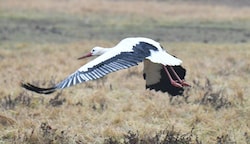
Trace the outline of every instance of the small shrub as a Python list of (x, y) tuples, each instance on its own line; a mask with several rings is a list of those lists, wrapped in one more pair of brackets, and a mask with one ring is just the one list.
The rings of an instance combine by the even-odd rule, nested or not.
[(40, 131), (42, 141), (45, 143), (51, 144), (54, 143), (62, 144), (66, 144), (70, 143), (70, 138), (67, 134), (65, 130), (64, 132), (63, 130), (58, 132), (58, 130), (53, 128), (48, 123), (44, 122), (42, 123), (41, 123), (39, 131)]
[(10, 109), (14, 109), (16, 105), (15, 101), (12, 99), (10, 95), (6, 96), (4, 96), (4, 97), (1, 101), (1, 107), (5, 109), (5, 110)]
[(212, 107), (216, 110), (218, 110), (222, 108), (227, 108), (231, 106), (232, 104), (228, 99), (227, 95), (225, 94), (223, 89), (218, 90), (216, 91), (214, 90), (212, 85), (209, 79), (207, 78), (205, 83), (204, 86), (201, 85), (199, 81), (193, 81), (193, 87), (194, 89), (199, 91), (203, 91), (204, 94), (203, 94), (201, 99), (195, 101), (195, 103), (198, 103), (202, 105), (207, 105)]
[(6, 110), (11, 109), (15, 109), (16, 105), (21, 104), (25, 106), (30, 107), (31, 102), (31, 98), (29, 94), (26, 92), (22, 92), (20, 93), (14, 98), (13, 99), (11, 95), (9, 95), (4, 97), (1, 101), (1, 107)]
[(19, 93), (19, 95), (15, 98), (15, 102), (20, 103), (24, 105), (29, 107), (31, 103), (31, 96), (27, 94), (29, 93), (26, 92), (23, 92)]
[(126, 144), (137, 144), (139, 141), (139, 135), (137, 130), (137, 133), (131, 132), (133, 131), (129, 131), (127, 132), (129, 133), (124, 135), (125, 143)]
[(61, 105), (67, 100), (64, 98), (59, 97), (62, 95), (62, 92), (58, 92), (60, 93), (57, 93), (55, 97), (50, 99), (49, 101), (49, 105), (54, 106), (52, 107), (56, 107)]
[(217, 91), (219, 92), (208, 93), (210, 92), (205, 93), (200, 102), (200, 104), (205, 105), (209, 105), (213, 107), (214, 108), (216, 109), (214, 110), (218, 110), (222, 108), (227, 108), (231, 106), (231, 102), (227, 99), (225, 95), (223, 95), (223, 91)]

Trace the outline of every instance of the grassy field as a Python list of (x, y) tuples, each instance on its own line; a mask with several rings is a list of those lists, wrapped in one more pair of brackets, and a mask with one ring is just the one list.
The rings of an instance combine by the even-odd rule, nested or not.
[[(249, 97), (250, 65), (250, 8), (248, 1), (241, 0), (237, 1), (228, 0), (218, 3), (214, 0), (208, 1), (199, 0), (177, 1), (136, 1), (86, 0), (58, 1), (10, 0), (6, 1), (0, 0), (0, 85), (0, 143), (158, 143), (230, 143), (246, 144), (250, 143), (250, 101)], [(40, 95), (26, 91), (19, 86), (21, 81), (28, 82), (44, 87), (53, 85), (63, 79), (91, 59), (80, 61), (75, 59), (97, 45), (107, 47), (111, 47), (124, 38), (130, 36), (140, 36), (149, 37), (159, 41), (168, 51), (183, 60), (183, 65), (187, 70), (186, 81), (192, 84), (191, 88), (186, 89), (183, 97), (170, 97), (164, 93), (146, 90), (142, 74), (143, 65), (111, 74), (100, 80), (78, 85), (50, 95)]]

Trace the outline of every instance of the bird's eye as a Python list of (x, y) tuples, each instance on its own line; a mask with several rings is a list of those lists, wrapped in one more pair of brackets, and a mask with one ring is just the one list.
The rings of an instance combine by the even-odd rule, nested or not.
[(93, 52), (95, 52), (94, 48), (92, 51)]

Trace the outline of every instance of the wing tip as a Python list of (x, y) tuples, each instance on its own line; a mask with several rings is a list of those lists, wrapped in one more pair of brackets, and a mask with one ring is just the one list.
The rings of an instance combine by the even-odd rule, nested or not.
[(30, 91), (31, 91), (41, 94), (50, 94), (56, 91), (56, 87), (45, 88), (41, 88), (33, 85), (29, 83), (25, 83), (21, 82), (20, 85), (22, 87)]

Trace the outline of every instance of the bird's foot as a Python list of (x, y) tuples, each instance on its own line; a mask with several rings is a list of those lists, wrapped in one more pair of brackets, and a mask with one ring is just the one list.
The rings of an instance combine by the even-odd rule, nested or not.
[(190, 87), (191, 85), (186, 82), (183, 80), (180, 82), (182, 86), (186, 86)]
[(181, 84), (177, 82), (179, 81), (171, 81), (171, 84), (176, 87), (182, 88), (184, 86)]
[(173, 79), (170, 74), (167, 68), (163, 65), (163, 69), (164, 67), (166, 74), (167, 72), (167, 75), (169, 78), (171, 84), (176, 87), (182, 88), (184, 86), (192, 86), (186, 82), (182, 79), (180, 79), (180, 78), (173, 68), (173, 67), (170, 66), (170, 68), (174, 74), (176, 76), (177, 80), (173, 80)]

